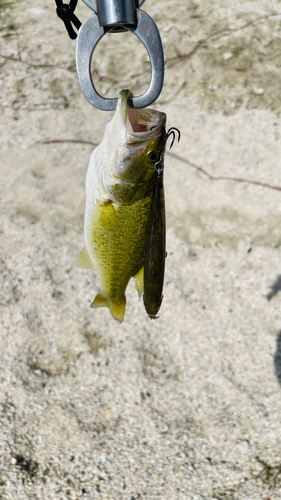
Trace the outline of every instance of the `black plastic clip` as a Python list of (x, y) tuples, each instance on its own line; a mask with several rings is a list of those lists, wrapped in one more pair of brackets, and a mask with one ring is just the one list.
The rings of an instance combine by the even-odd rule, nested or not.
[(59, 18), (64, 22), (65, 26), (70, 38), (74, 40), (77, 36), (77, 34), (74, 30), (71, 23), (79, 30), (82, 24), (74, 13), (74, 11), (77, 5), (77, 0), (70, 0), (69, 5), (62, 2), (62, 0), (55, 0), (57, 7), (56, 12)]

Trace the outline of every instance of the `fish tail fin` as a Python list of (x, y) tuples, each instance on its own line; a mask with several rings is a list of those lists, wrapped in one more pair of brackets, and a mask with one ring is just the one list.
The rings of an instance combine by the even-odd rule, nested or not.
[(108, 307), (113, 318), (119, 322), (120, 323), (122, 323), (124, 316), (126, 303), (126, 299), (124, 295), (123, 299), (119, 302), (114, 302), (109, 299), (104, 295), (102, 293), (98, 293), (93, 302), (91, 305), (92, 308), (103, 307)]
[(124, 318), (126, 302), (126, 299), (124, 295), (124, 298), (118, 303), (111, 302), (109, 307), (112, 317), (118, 321), (120, 323), (122, 323)]

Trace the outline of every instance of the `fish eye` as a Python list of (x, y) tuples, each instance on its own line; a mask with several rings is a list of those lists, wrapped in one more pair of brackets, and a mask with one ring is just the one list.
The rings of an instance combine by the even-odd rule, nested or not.
[(156, 151), (150, 151), (148, 155), (148, 159), (153, 163), (157, 162), (159, 158), (159, 153)]

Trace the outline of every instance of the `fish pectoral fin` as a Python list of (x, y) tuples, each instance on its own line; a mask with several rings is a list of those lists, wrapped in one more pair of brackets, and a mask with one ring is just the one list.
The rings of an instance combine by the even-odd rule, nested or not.
[(99, 202), (100, 210), (100, 219), (102, 224), (105, 229), (113, 229), (115, 228), (117, 224), (117, 220), (114, 206), (113, 202), (109, 200), (108, 202), (103, 203)]
[(135, 283), (138, 293), (138, 294), (140, 298), (143, 293), (144, 287), (144, 266), (142, 266), (140, 270), (134, 276)]
[(113, 318), (119, 322), (120, 323), (122, 323), (124, 316), (126, 303), (126, 299), (124, 295), (124, 298), (119, 302), (114, 302), (109, 299), (101, 293), (98, 293), (93, 302), (91, 305), (92, 308), (103, 307), (108, 307)]
[(76, 216), (80, 215), (85, 213), (86, 201), (86, 194), (84, 194), (79, 203), (76, 210), (75, 215)]
[(86, 269), (93, 269), (93, 265), (91, 261), (90, 257), (85, 247), (84, 247), (82, 251), (80, 252), (75, 261), (75, 265), (78, 267), (80, 267)]

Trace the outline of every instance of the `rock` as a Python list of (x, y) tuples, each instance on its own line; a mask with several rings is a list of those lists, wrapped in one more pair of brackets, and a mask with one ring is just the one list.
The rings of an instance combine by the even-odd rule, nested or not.
[(222, 57), (224, 61), (227, 61), (233, 58), (234, 56), (234, 54), (233, 53), (229, 51), (230, 52), (227, 52), (223, 53)]
[(264, 88), (260, 87), (256, 88), (253, 89), (253, 90), (255, 94), (255, 95), (262, 96), (264, 93)]

